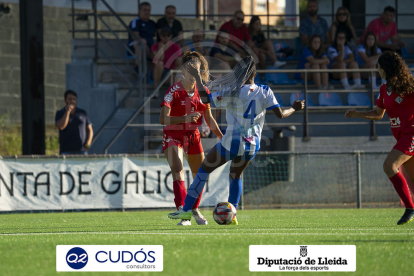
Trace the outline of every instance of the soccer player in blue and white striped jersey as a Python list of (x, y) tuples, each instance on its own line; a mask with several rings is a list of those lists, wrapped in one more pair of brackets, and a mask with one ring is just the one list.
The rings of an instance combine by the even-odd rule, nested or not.
[[(199, 71), (195, 67), (190, 64), (187, 65), (188, 72), (196, 78), (197, 86), (201, 98), (204, 103), (209, 103), (213, 107), (226, 107), (227, 130), (222, 139), (208, 154), (204, 160), (192, 184), (188, 190), (183, 209), (177, 211), (169, 214), (168, 217), (174, 219), (191, 219), (191, 209), (197, 197), (202, 191), (210, 173), (227, 162), (232, 161), (230, 169), (230, 191), (228, 200), (236, 209), (240, 199), (242, 188), (241, 175), (249, 163), (256, 155), (260, 147), (261, 134), (264, 122), (264, 118), (267, 110), (272, 110), (275, 115), (279, 118), (284, 118), (290, 116), (291, 114), (304, 108), (304, 101), (295, 101), (291, 107), (283, 110), (278, 103), (272, 90), (267, 86), (254, 84), (254, 78), (256, 74), (256, 68), (252, 57), (248, 57), (242, 60), (249, 63), (245, 70), (245, 74), (250, 74), (247, 79), (238, 92), (236, 97), (230, 97), (228, 91), (224, 90), (207, 94), (202, 83)], [(237, 219), (233, 223), (238, 224)]]

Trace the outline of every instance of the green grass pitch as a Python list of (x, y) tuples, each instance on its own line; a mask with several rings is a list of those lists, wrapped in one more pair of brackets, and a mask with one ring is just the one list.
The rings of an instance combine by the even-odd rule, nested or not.
[[(289, 245), (346, 244), (357, 245), (357, 273), (345, 273), (349, 275), (414, 275), (414, 222), (399, 227), (395, 224), (403, 213), (404, 209), (310, 209), (292, 210), (288, 209), (262, 210), (247, 210), (238, 212), (239, 226), (221, 226), (216, 224), (212, 217), (212, 209), (202, 210), (209, 222), (209, 226), (198, 226), (193, 219), (191, 227), (176, 227), (178, 221), (167, 219), (168, 210), (158, 211), (50, 213), (20, 214), (0, 214), (0, 276), (50, 275), (156, 275), (156, 272), (141, 273), (137, 272), (101, 273), (85, 272), (79, 274), (56, 272), (56, 245), (150, 245), (164, 245), (164, 270), (157, 275), (270, 275), (315, 275), (311, 272), (267, 273), (250, 273), (248, 263), (250, 245)], [(318, 272), (324, 275), (343, 275), (339, 272)]]

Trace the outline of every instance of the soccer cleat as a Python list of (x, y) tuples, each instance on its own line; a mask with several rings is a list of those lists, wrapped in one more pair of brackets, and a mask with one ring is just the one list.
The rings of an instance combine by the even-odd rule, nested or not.
[(233, 221), (230, 225), (238, 225), (237, 217), (235, 217)]
[(170, 219), (178, 219), (187, 220), (191, 220), (191, 211), (189, 211), (185, 212), (182, 208), (179, 208), (179, 210), (175, 212), (167, 214)]
[(205, 218), (201, 213), (198, 208), (196, 209), (192, 209), (192, 215), (193, 217), (196, 221), (198, 225), (207, 225), (208, 223), (208, 222)]
[(181, 220), (182, 221), (178, 223), (177, 226), (191, 226), (191, 220), (183, 220), (185, 219)]
[(413, 219), (414, 221), (414, 209), (408, 209), (408, 207), (405, 211), (405, 212), (401, 218), (397, 223), (397, 225), (402, 225), (412, 221)]

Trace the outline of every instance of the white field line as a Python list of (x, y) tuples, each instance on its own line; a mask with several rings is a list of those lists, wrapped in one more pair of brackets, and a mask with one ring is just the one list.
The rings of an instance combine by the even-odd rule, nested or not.
[(304, 233), (300, 232), (290, 233), (260, 233), (256, 232), (234, 233), (190, 233), (168, 232), (161, 232), (157, 233), (151, 232), (132, 232), (127, 231), (123, 232), (64, 232), (58, 233), (54, 232), (44, 233), (8, 233), (0, 234), (0, 236), (32, 236), (55, 235), (167, 235), (190, 236), (218, 236), (229, 235), (227, 236), (236, 235), (266, 235), (289, 236), (335, 236), (339, 235), (356, 236), (368, 236), (372, 235), (383, 236), (414, 236), (414, 232), (392, 233), (330, 233), (332, 232), (324, 233), (319, 232), (317, 233)]

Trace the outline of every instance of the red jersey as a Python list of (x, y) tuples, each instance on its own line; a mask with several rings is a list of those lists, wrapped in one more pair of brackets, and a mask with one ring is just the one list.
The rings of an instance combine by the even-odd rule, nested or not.
[[(171, 109), (170, 114), (171, 117), (177, 117), (189, 115), (189, 114), (198, 112), (202, 115), (204, 115), (204, 111), (210, 108), (209, 104), (203, 104), (201, 100), (196, 86), (194, 92), (195, 93), (190, 96), (183, 86), (181, 81), (176, 83), (168, 89), (163, 102), (161, 103), (161, 107), (164, 105)], [(202, 117), (200, 117), (196, 123), (184, 123), (173, 125), (167, 125), (163, 130), (188, 131), (195, 131), (202, 123)], [(205, 86), (205, 89), (209, 95), (209, 91)]]
[[(240, 47), (242, 47), (241, 43), (239, 40), (243, 42), (245, 42), (251, 40), (251, 37), (248, 28), (244, 24), (236, 30), (233, 25), (232, 20), (230, 20), (222, 25), (219, 30), (219, 31), (223, 30), (227, 30), (228, 31), (230, 35), (229, 40), (230, 41), (234, 43)], [(218, 36), (217, 34), (215, 42), (218, 43)], [(238, 40), (235, 40), (234, 38), (240, 39)]]
[(392, 92), (388, 92), (386, 88), (386, 84), (383, 84), (380, 88), (380, 93), (376, 101), (376, 105), (381, 108), (386, 110), (388, 117), (389, 117), (391, 129), (394, 136), (398, 141), (401, 137), (406, 134), (414, 134), (414, 94), (405, 95), (402, 97), (396, 93)]

